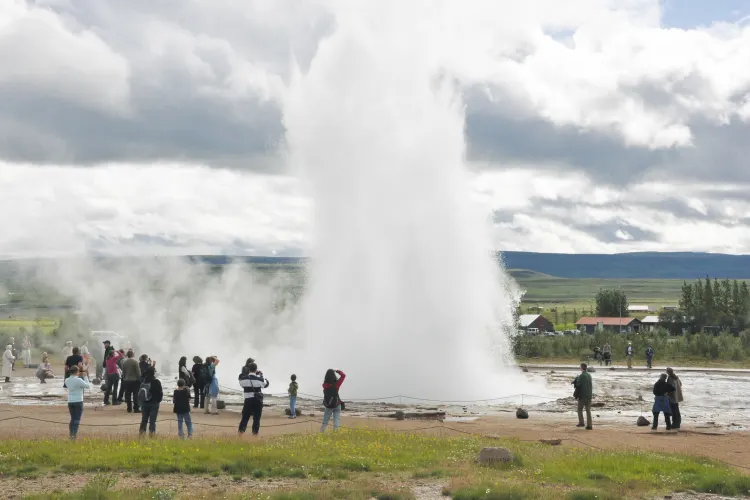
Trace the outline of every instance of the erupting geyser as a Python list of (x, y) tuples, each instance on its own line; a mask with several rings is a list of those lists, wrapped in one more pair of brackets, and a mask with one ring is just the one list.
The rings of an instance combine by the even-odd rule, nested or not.
[(305, 364), (318, 370), (308, 374), (314, 386), (327, 367), (342, 368), (349, 374), (345, 392), (349, 397), (372, 398), (400, 394), (445, 400), (467, 400), (521, 393), (526, 382), (508, 358), (508, 333), (513, 330), (512, 314), (516, 301), (514, 289), (492, 253), (484, 216), (472, 202), (465, 163), (464, 106), (450, 75), (442, 72), (439, 6), (426, 10), (417, 2), (337, 2), (335, 32), (321, 43), (307, 71), (298, 71), (291, 84), (283, 112), (291, 163), (305, 172), (315, 203), (315, 227), (309, 283), (300, 319), (305, 332)]

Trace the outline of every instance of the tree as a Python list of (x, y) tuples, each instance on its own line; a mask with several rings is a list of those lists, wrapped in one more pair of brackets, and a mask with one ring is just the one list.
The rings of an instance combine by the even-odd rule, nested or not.
[(732, 316), (738, 316), (743, 313), (741, 300), (740, 293), (739, 282), (735, 279), (732, 284), (731, 312)]
[(596, 296), (596, 315), (602, 317), (625, 317), (629, 316), (628, 307), (628, 303), (626, 295), (620, 289), (611, 289), (609, 290), (600, 290)]

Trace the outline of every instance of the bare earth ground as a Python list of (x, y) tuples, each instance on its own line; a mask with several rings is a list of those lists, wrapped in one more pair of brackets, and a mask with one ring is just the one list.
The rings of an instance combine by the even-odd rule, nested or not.
[[(721, 461), (746, 472), (750, 469), (750, 432), (732, 431), (685, 425), (679, 433), (667, 433), (663, 428), (656, 432), (607, 417), (598, 418), (594, 408), (594, 431), (575, 428), (576, 420), (567, 414), (536, 412), (531, 407), (529, 420), (520, 420), (511, 412), (459, 421), (411, 420), (397, 421), (393, 419), (357, 416), (345, 411), (341, 425), (352, 427), (384, 428), (446, 437), (473, 434), (530, 441), (545, 439), (561, 439), (563, 447), (650, 451), (701, 456)], [(325, 481), (288, 479), (259, 480), (247, 478), (237, 481), (228, 476), (182, 475), (176, 474), (145, 476), (122, 474), (116, 488), (135, 487), (165, 488), (198, 497), (216, 498), (228, 493), (309, 487)], [(64, 438), (67, 434), (68, 412), (61, 398), (50, 398), (49, 404), (18, 405), (0, 404), (0, 439)], [(137, 436), (140, 415), (126, 413), (124, 405), (101, 407), (101, 395), (96, 393), (86, 402), (80, 436), (131, 438)], [(22, 494), (42, 493), (57, 489), (67, 491), (81, 489), (93, 475), (86, 474), (41, 476), (31, 479), (4, 477), (0, 470), (0, 490), (5, 498), (21, 498)], [(305, 415), (293, 421), (283, 416), (281, 406), (266, 407), (259, 440), (283, 434), (318, 432), (322, 415), (314, 405), (302, 406)], [(237, 437), (238, 407), (231, 407), (217, 416), (205, 415), (201, 410), (193, 413), (196, 437)], [(420, 480), (404, 475), (401, 486), (410, 488), (420, 500), (439, 499), (446, 481)], [(156, 433), (163, 438), (177, 437), (177, 430), (171, 404), (165, 401), (161, 406)], [(720, 498), (707, 495), (676, 494), (671, 497), (676, 500), (707, 500)], [(376, 477), (373, 482), (383, 481), (394, 487), (393, 477)], [(243, 441), (252, 441), (251, 436), (244, 436)], [(28, 376), (24, 370), (16, 375)]]

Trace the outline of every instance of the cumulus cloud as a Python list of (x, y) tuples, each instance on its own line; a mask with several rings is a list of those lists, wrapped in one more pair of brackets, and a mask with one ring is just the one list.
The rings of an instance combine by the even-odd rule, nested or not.
[[(8, 0), (0, 5), (0, 176), (5, 194), (0, 204), (12, 217), (1, 239), (4, 255), (122, 252), (304, 254), (310, 204), (287, 162), (282, 110), (295, 71), (307, 71), (322, 41), (337, 29), (336, 12), (364, 12), (374, 20), (385, 3), (316, 0), (165, 2), (144, 0)], [(423, 57), (458, 86), (466, 106), (466, 137), (477, 199), (486, 206), (497, 248), (556, 251), (622, 251), (641, 249), (747, 251), (747, 208), (743, 192), (750, 178), (746, 164), (750, 148), (750, 23), (717, 23), (690, 29), (665, 28), (659, 0), (538, 0), (512, 3), (487, 1), (470, 2), (415, 2), (403, 7), (404, 22), (415, 25), (427, 8), (438, 22), (424, 23), (418, 35), (432, 40)]]

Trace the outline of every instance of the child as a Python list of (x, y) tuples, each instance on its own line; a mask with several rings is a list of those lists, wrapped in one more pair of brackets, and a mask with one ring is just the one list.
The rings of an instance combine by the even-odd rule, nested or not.
[(193, 432), (193, 428), (190, 411), (190, 393), (184, 379), (178, 379), (177, 384), (177, 388), (173, 394), (174, 413), (177, 415), (178, 427), (178, 435), (180, 439), (184, 439), (183, 422), (186, 424), (188, 433), (188, 439), (192, 438)]
[(288, 389), (288, 392), (290, 400), (290, 414), (289, 418), (293, 419), (296, 418), (296, 399), (298, 391), (298, 384), (296, 381), (297, 378), (295, 374), (291, 374), (291, 382)]

